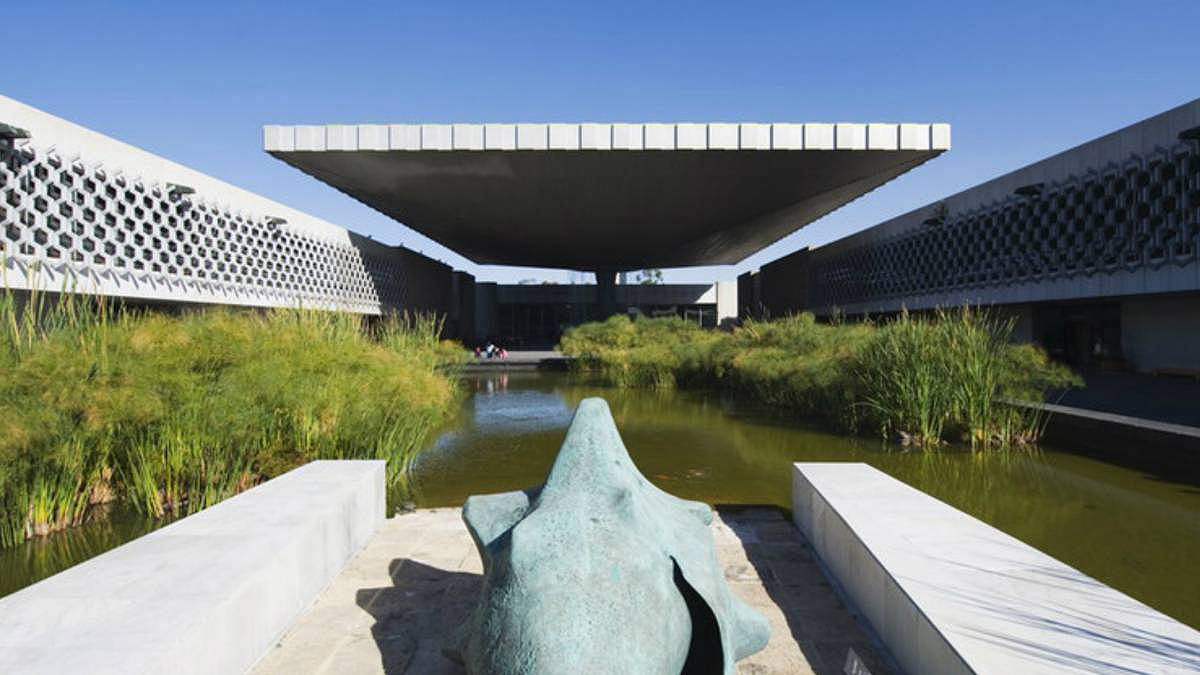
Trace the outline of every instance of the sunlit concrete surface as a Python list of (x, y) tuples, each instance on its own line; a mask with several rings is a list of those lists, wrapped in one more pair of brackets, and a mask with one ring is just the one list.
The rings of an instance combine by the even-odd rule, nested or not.
[(325, 308), (371, 314), (403, 309), (446, 310), (429, 287), (442, 284), (449, 292), (450, 268), (405, 248), (384, 245), (338, 226), (6, 97), (0, 98), (0, 154), (0, 284), (9, 288), (96, 293), (136, 301), (278, 307)]
[(466, 372), (490, 372), (514, 370), (530, 371), (535, 370), (566, 370), (573, 357), (567, 357), (557, 350), (510, 350), (504, 358), (497, 357), (489, 358), (483, 355), (473, 356), (463, 367)]
[(385, 518), (385, 463), (381, 461), (316, 461), (0, 599), (0, 673), (22, 674), (243, 673), (252, 667), (374, 533)]
[[(379, 532), (255, 669), (256, 674), (330, 673), (447, 674), (464, 672), (440, 652), (446, 638), (465, 618), (475, 603), (482, 579), (479, 559), (457, 509), (430, 509), (403, 514), (387, 521)], [(841, 674), (851, 649), (875, 675), (894, 672), (829, 586), (794, 526), (776, 509), (722, 510), (712, 525), (718, 557), (735, 593), (769, 618), (772, 636), (766, 649), (738, 663), (738, 673), (757, 674)]]
[(712, 264), (732, 264), (949, 149), (951, 128), (945, 124), (645, 124), (272, 125), (264, 127), (264, 150), (276, 157), (478, 263), (610, 271)]
[(796, 463), (794, 467), (794, 515), (797, 524), (811, 542), (818, 555), (906, 673), (1193, 673), (1200, 670), (1200, 633), (976, 519), (863, 463)]

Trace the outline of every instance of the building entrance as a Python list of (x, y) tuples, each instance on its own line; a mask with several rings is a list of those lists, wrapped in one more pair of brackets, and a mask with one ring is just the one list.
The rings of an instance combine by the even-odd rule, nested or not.
[(1090, 368), (1122, 369), (1125, 362), (1121, 341), (1121, 326), (1120, 305), (1116, 302), (1103, 302), (1044, 306), (1035, 308), (1034, 317), (1034, 335), (1053, 358), (1077, 367)]

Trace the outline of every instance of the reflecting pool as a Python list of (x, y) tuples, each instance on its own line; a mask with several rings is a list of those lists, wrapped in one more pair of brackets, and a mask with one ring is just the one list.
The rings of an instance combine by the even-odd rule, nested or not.
[(73, 528), (34, 539), (14, 548), (0, 549), (0, 596), (3, 596), (138, 537), (166, 524), (169, 520), (146, 517), (130, 509), (117, 508), (110, 505), (92, 511), (87, 522)]
[[(972, 453), (959, 447), (933, 451), (908, 450), (869, 439), (838, 436), (717, 392), (624, 390), (600, 388), (578, 382), (563, 373), (509, 372), (466, 377), (461, 408), (416, 460), (411, 483), (418, 506), (460, 506), (468, 495), (513, 490), (539, 484), (547, 473), (578, 401), (589, 396), (606, 397), (634, 461), (650, 481), (679, 496), (713, 503), (770, 504), (790, 508), (791, 461), (864, 461), (941, 499), (1184, 622), (1200, 628), (1200, 486), (1056, 450)], [(85, 525), (0, 552), (0, 595), (7, 594), (165, 524), (128, 512), (102, 513)]]
[(469, 392), (456, 419), (434, 439), (414, 465), (413, 485), (419, 506), (458, 506), (468, 495), (525, 488), (543, 481), (578, 401), (589, 396), (606, 397), (632, 457), (643, 473), (660, 487), (679, 496), (713, 503), (757, 503), (790, 507), (791, 461), (859, 461), (868, 463), (1193, 626), (1200, 626), (1200, 487), (1056, 450), (973, 453), (957, 447), (931, 452), (905, 449), (871, 440), (833, 435), (718, 393), (604, 389), (582, 384), (564, 374), (509, 372), (467, 378)]

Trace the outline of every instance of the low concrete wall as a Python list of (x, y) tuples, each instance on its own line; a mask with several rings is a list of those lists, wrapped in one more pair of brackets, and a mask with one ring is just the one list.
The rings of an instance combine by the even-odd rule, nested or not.
[(1187, 477), (1200, 478), (1200, 428), (1093, 410), (1054, 404), (1023, 402), (1018, 405), (1047, 413), (1042, 441), (1066, 449), (1084, 447), (1088, 457), (1096, 457), (1126, 465), (1171, 473), (1182, 480)]
[(1193, 672), (1200, 668), (1200, 633), (1107, 586), (968, 515), (863, 463), (798, 463), (794, 465), (793, 500), (795, 521), (834, 578), (906, 672), (912, 673)]
[(385, 463), (381, 461), (315, 461), (223, 502), (0, 599), (0, 673), (243, 673), (253, 666), (382, 524), (385, 516)]

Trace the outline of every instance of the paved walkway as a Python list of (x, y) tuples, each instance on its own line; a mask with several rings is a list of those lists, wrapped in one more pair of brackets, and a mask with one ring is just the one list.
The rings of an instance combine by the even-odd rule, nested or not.
[(536, 369), (540, 368), (565, 370), (570, 359), (557, 350), (511, 350), (505, 359), (495, 358), (472, 357), (464, 366), (464, 370), (468, 372), (478, 371)]
[[(253, 671), (260, 674), (327, 673), (448, 674), (464, 672), (440, 653), (445, 634), (461, 623), (474, 604), (482, 580), (479, 559), (456, 509), (429, 509), (391, 518)], [(738, 663), (738, 673), (759, 675), (791, 673), (842, 674), (850, 648), (875, 675), (892, 672), (825, 579), (798, 531), (776, 509), (722, 509), (713, 526), (718, 556), (735, 593), (770, 618), (771, 636), (768, 648)]]

